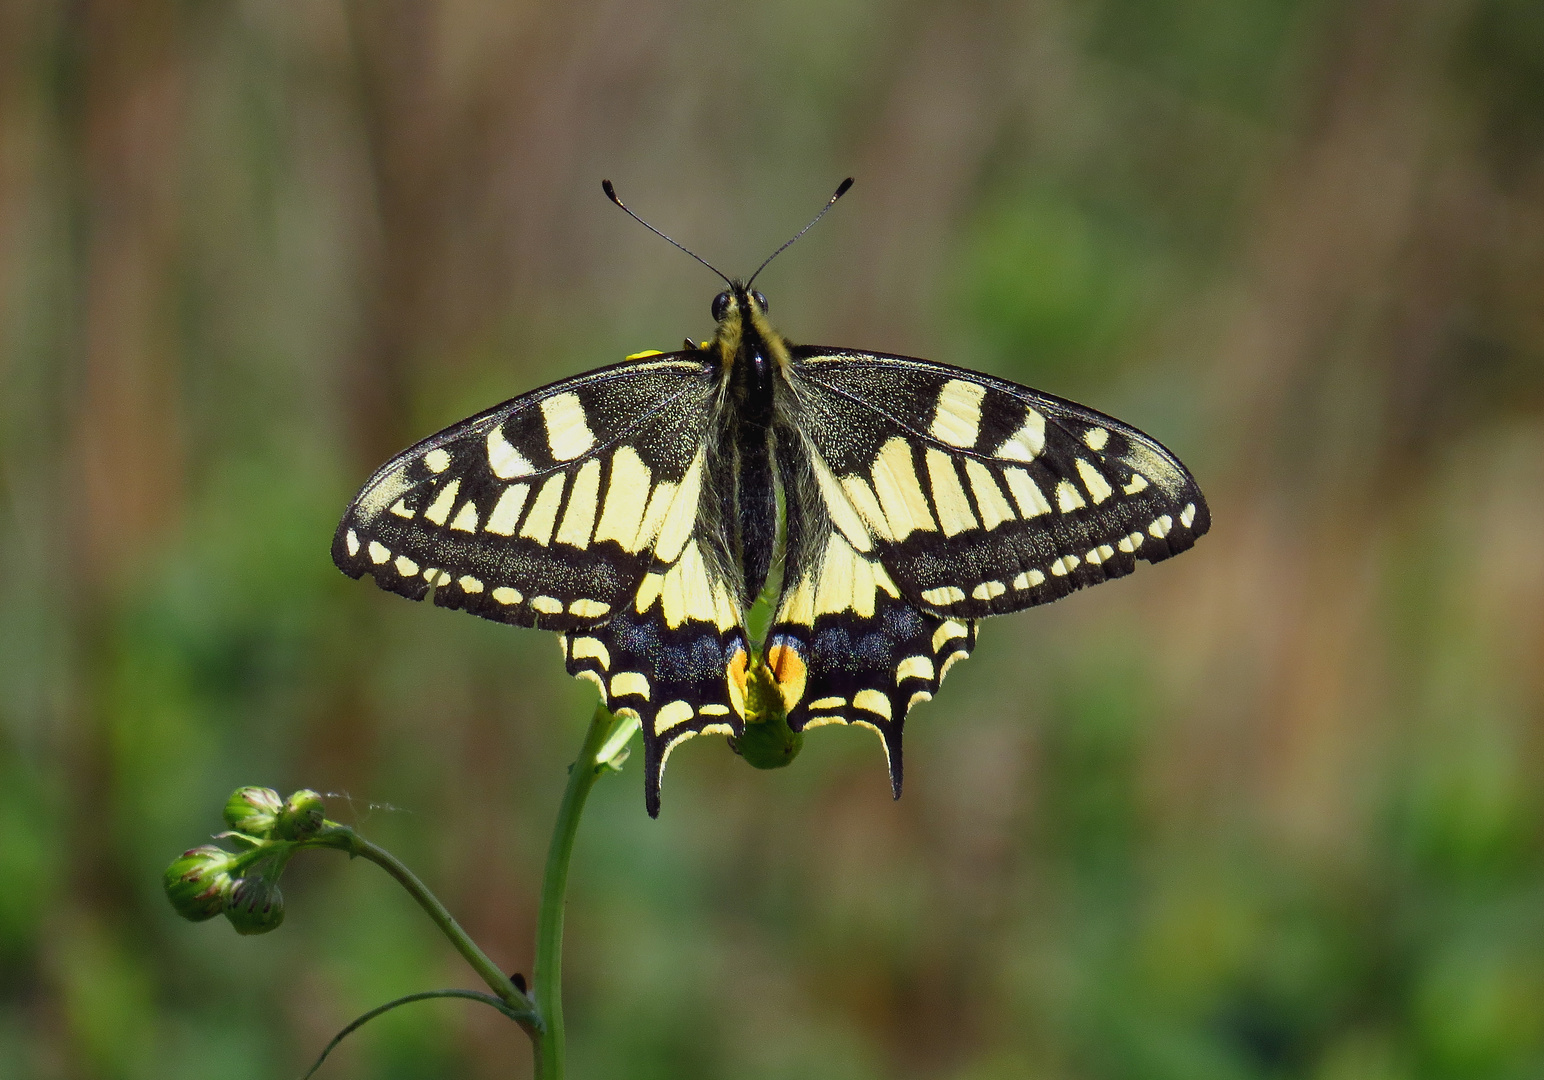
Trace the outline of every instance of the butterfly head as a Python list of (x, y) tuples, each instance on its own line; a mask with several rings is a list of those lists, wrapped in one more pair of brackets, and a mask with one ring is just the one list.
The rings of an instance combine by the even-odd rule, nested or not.
[(728, 287), (714, 298), (711, 311), (717, 325), (711, 348), (725, 365), (732, 365), (742, 359), (763, 365), (786, 361), (786, 342), (770, 323), (768, 302), (763, 294), (738, 281), (731, 281)]

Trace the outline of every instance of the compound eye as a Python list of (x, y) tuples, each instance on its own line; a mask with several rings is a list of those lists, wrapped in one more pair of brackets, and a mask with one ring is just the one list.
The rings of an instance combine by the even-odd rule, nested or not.
[(763, 314), (768, 313), (769, 309), (767, 301), (763, 294), (758, 291), (753, 291), (752, 296), (757, 306)]
[(715, 322), (722, 322), (727, 315), (732, 298), (729, 292), (725, 291), (718, 294), (712, 302), (711, 314)]

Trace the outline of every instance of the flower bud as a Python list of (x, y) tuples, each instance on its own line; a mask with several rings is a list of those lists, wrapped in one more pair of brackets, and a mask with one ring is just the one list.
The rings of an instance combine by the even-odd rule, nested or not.
[(742, 735), (728, 739), (730, 747), (748, 763), (759, 769), (773, 769), (787, 767), (798, 756), (803, 744), (803, 732), (793, 732), (788, 725), (786, 708), (770, 669), (758, 660), (747, 681), (746, 718)]
[(164, 875), (164, 886), (170, 902), (179, 915), (195, 923), (222, 913), (234, 885), (228, 872), (236, 857), (215, 845), (203, 845), (187, 851), (167, 868)]
[(284, 803), (277, 816), (272, 835), (283, 840), (301, 840), (315, 834), (322, 826), (324, 818), (324, 805), (321, 796), (313, 790), (303, 789), (293, 793)]
[(283, 806), (276, 791), (261, 787), (249, 786), (237, 789), (229, 798), (224, 811), (225, 820), (234, 831), (260, 838), (266, 838), (274, 827), (276, 816)]
[(270, 877), (268, 873), (256, 872), (251, 875), (236, 880), (224, 913), (237, 932), (244, 935), (255, 935), (269, 932), (278, 928), (284, 917), (283, 899), (276, 876)]

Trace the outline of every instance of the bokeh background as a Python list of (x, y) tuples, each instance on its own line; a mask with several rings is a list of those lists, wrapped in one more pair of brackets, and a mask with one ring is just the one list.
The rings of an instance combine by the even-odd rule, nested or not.
[[(572, 1075), (583, 1079), (1518, 1080), (1544, 1075), (1544, 11), (1538, 0), (766, 0), (753, 4), (498, 0), (12, 0), (0, 6), (0, 1079), (294, 1077), (339, 1025), (392, 995), (475, 979), (379, 870), (318, 854), (291, 868), (287, 925), (264, 939), (176, 920), (160, 893), (161, 867), (215, 830), (225, 793), (242, 782), (337, 791), (331, 811), (410, 860), (505, 967), (529, 971), (539, 868), (564, 774), (591, 708), (591, 689), (563, 678), (553, 639), (406, 602), (336, 573), (327, 552), (341, 507), (376, 464), (414, 439), (535, 385), (707, 332), (715, 279), (607, 205), (598, 180), (730, 273), (748, 271), (852, 173), (853, 194), (761, 280), (789, 337), (960, 362), (1087, 402), (1155, 433), (1191, 464), (1214, 508), (1214, 531), (1185, 557), (1055, 605), (986, 624), (979, 651), (909, 723), (906, 797), (894, 804), (870, 733), (825, 729), (791, 770), (759, 774), (706, 738), (673, 756), (660, 820), (645, 818), (637, 766), (599, 786), (579, 837), (570, 905), (568, 983)], [(528, 1076), (524, 1037), (490, 1010), (440, 1001), (403, 1010), (356, 1035), (323, 1074), (340, 1078)]]

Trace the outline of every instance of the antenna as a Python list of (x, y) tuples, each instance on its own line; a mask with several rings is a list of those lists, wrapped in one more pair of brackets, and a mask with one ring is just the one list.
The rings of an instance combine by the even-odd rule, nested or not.
[(838, 187), (827, 203), (822, 209), (807, 225), (775, 251), (765, 260), (747, 282), (745, 287), (748, 289), (762, 270), (774, 259), (803, 235), (819, 221), (851, 187), (854, 182), (854, 178), (848, 176)]
[(671, 244), (689, 255), (711, 270), (733, 288), (733, 282), (719, 270), (700, 256), (650, 224), (628, 208), (617, 195), (610, 179), (603, 179), (602, 184), (603, 190), (609, 199), (636, 221)]

